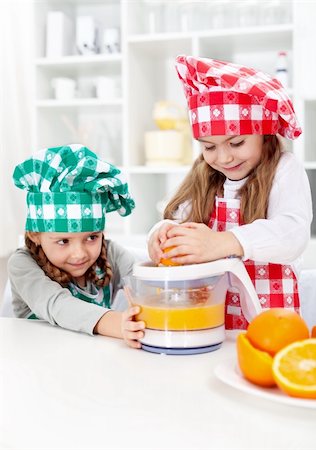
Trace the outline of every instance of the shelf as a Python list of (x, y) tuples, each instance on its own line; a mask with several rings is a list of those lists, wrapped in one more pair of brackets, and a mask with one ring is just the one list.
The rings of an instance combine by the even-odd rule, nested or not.
[(191, 166), (186, 166), (188, 165), (182, 166), (146, 166), (141, 165), (137, 166), (134, 166), (122, 168), (120, 169), (126, 173), (135, 174), (175, 174), (175, 173), (184, 175), (190, 170)]
[(159, 42), (180, 41), (193, 39), (192, 38), (193, 33), (186, 33), (175, 32), (171, 33), (146, 33), (130, 35), (127, 39), (127, 43), (150, 43)]
[(281, 25), (262, 26), (242, 28), (241, 27), (235, 28), (214, 30), (186, 32), (186, 33), (181, 32), (163, 33), (151, 33), (130, 35), (127, 39), (128, 43), (151, 43), (158, 42), (181, 41), (194, 38), (217, 38), (238, 37), (242, 38), (243, 36), (248, 37), (251, 35), (264, 35), (266, 39), (273, 40), (276, 35), (293, 33), (293, 24), (279, 24)]
[(66, 66), (91, 65), (97, 65), (107, 63), (116, 63), (122, 61), (122, 56), (120, 52), (115, 54), (108, 54), (88, 55), (90, 56), (82, 55), (72, 55), (59, 58), (55, 59), (45, 58), (37, 58), (34, 63), (39, 67), (55, 67)]
[[(137, 50), (142, 56), (147, 58), (154, 59), (163, 55), (164, 57), (169, 56), (173, 58), (181, 53), (192, 53), (192, 45), (190, 36), (173, 33), (169, 35), (162, 34), (150, 35), (139, 35), (135, 36), (127, 42), (131, 50), (135, 51)], [(168, 39), (167, 36), (171, 36)]]
[(200, 48), (200, 54), (206, 57), (211, 57), (221, 59), (234, 60), (234, 54), (243, 53), (257, 53), (271, 51), (275, 53), (280, 50), (285, 50), (289, 51), (292, 49), (293, 29), (293, 24), (279, 24), (281, 25), (250, 27), (246, 28), (236, 28), (184, 33), (167, 33), (137, 34), (129, 36), (127, 39), (130, 49), (139, 54), (153, 59), (161, 56), (174, 58), (181, 53), (190, 54), (196, 54), (192, 45), (192, 41), (198, 41)]
[(266, 25), (247, 27), (238, 27), (226, 29), (212, 30), (193, 32), (193, 36), (206, 37), (219, 37), (242, 36), (256, 35), (260, 34), (267, 35), (272, 35), (282, 33), (292, 33), (294, 28), (292, 22), (287, 24)]
[(107, 107), (114, 106), (122, 106), (122, 98), (110, 100), (102, 100), (94, 98), (85, 98), (83, 99), (75, 99), (63, 101), (56, 100), (52, 99), (43, 100), (39, 100), (35, 103), (37, 108), (58, 108), (81, 107), (96, 107), (109, 106)]
[[(198, 33), (202, 44), (206, 46), (211, 45), (211, 48), (215, 48), (217, 52), (222, 52), (226, 53), (228, 47), (235, 52), (247, 51), (247, 53), (254, 51), (257, 52), (271, 50), (288, 50), (292, 48), (293, 24), (287, 24), (289, 25), (262, 26), (240, 29), (242, 28), (235, 28), (221, 32), (206, 32)], [(249, 39), (253, 37), (255, 39)]]

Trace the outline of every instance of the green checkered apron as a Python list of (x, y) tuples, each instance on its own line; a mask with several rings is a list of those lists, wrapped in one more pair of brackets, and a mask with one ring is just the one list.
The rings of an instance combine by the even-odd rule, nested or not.
[(86, 287), (84, 289), (76, 284), (72, 283), (69, 284), (68, 288), (73, 296), (81, 300), (98, 305), (105, 308), (111, 308), (110, 301), (110, 289), (108, 285), (102, 288), (98, 288), (92, 283), (89, 280)]
[[(111, 308), (111, 294), (109, 285), (102, 288), (98, 288), (90, 281), (88, 281), (86, 287), (83, 288), (78, 285), (74, 283), (69, 283), (68, 288), (73, 296), (79, 299), (87, 302), (92, 303), (105, 308)], [(26, 318), (31, 319), (39, 319), (34, 313), (30, 313), (30, 315)]]

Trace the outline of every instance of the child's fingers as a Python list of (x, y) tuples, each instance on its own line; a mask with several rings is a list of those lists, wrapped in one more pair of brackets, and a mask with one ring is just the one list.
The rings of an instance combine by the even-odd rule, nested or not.
[(140, 349), (141, 347), (141, 343), (137, 342), (139, 341), (131, 340), (125, 340), (125, 341), (129, 347), (137, 349)]
[(160, 244), (156, 243), (158, 244), (154, 246), (152, 250), (152, 260), (156, 263), (158, 263), (163, 255), (163, 253), (161, 249)]
[(124, 334), (124, 338), (127, 340), (135, 340), (142, 339), (144, 336), (144, 331), (135, 331), (137, 332), (131, 331), (127, 331), (125, 330)]
[(158, 235), (158, 230), (150, 239), (148, 245), (148, 252), (150, 257), (153, 262), (157, 264), (160, 260), (162, 256), (162, 251), (160, 247), (160, 241)]
[(131, 307), (130, 307), (125, 311), (123, 313), (123, 320), (127, 321), (131, 321), (131, 320), (135, 314), (136, 316), (140, 311), (140, 307), (136, 305)]
[(136, 305), (129, 308), (123, 313), (122, 327), (122, 331), (123, 337), (125, 341), (130, 347), (135, 348), (139, 348), (142, 346), (137, 340), (144, 338), (144, 333), (145, 323), (142, 321), (133, 321), (133, 317), (140, 312), (140, 307)]
[(136, 321), (126, 321), (125, 324), (124, 329), (127, 331), (131, 331), (133, 332), (143, 330), (145, 327), (145, 323), (142, 321), (134, 322)]
[(141, 348), (141, 344), (139, 341), (140, 338), (141, 340), (144, 336), (144, 332), (142, 331), (136, 331), (138, 332), (131, 331), (127, 331), (125, 330), (123, 334), (124, 334), (124, 339), (127, 344), (128, 345), (133, 348)]
[(158, 231), (158, 237), (160, 244), (162, 244), (167, 240), (168, 232), (173, 228), (178, 226), (178, 224), (177, 223), (169, 224), (171, 223), (167, 223), (163, 225), (162, 225)]
[(195, 228), (193, 227), (177, 226), (179, 227), (174, 227), (174, 228), (168, 231), (168, 241), (170, 238), (184, 236), (188, 236), (192, 234), (193, 231), (194, 233)]
[(200, 223), (194, 222), (188, 222), (181, 224), (182, 227), (189, 228), (194, 228), (192, 229), (200, 228), (198, 227), (205, 225)]

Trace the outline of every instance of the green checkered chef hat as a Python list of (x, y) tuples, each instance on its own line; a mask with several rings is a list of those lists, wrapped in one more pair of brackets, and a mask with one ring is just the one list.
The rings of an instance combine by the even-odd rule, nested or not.
[(98, 156), (87, 148), (79, 144), (72, 144), (65, 146), (45, 149), (40, 151), (30, 158), (15, 167), (13, 177), (14, 183), (19, 188), (27, 190), (27, 211), (26, 230), (37, 232), (67, 232), (102, 231), (105, 226), (105, 214), (117, 210), (122, 217), (130, 214), (135, 204), (129, 193), (127, 184), (119, 178), (120, 170), (114, 166), (98, 158)]

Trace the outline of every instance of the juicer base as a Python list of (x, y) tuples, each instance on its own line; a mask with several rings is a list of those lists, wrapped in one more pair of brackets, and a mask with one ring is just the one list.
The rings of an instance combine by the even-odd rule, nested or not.
[(220, 326), (212, 329), (194, 330), (181, 331), (163, 330), (157, 330), (145, 328), (145, 335), (139, 342), (143, 345), (155, 348), (164, 349), (198, 349), (210, 347), (222, 343), (225, 338), (225, 331), (224, 324)]
[(223, 343), (218, 343), (220, 344), (210, 345), (205, 347), (191, 348), (170, 348), (156, 347), (144, 344), (142, 344), (142, 349), (146, 351), (155, 353), (171, 355), (180, 355), (199, 354), (204, 353), (211, 352), (220, 348), (222, 344)]

